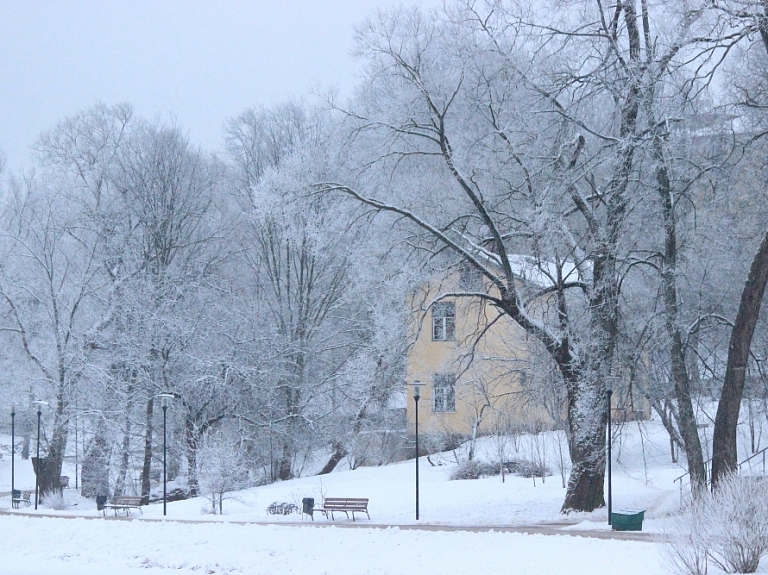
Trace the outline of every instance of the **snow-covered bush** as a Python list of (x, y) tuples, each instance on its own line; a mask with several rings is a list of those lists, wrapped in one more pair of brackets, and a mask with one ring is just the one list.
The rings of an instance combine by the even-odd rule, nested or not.
[(50, 509), (57, 510), (65, 510), (68, 506), (66, 501), (62, 493), (56, 492), (49, 492), (45, 497), (44, 502), (46, 506)]
[(506, 472), (526, 478), (552, 476), (551, 470), (544, 464), (540, 462), (535, 462), (523, 459), (520, 459), (503, 462)]
[(746, 477), (732, 475), (719, 483), (714, 494), (704, 493), (699, 495), (689, 507), (682, 513), (669, 534), (667, 554), (676, 573), (683, 575), (704, 575), (707, 571), (707, 562), (710, 561), (727, 573), (752, 573), (757, 570), (760, 558), (768, 549), (768, 482), (764, 478)]
[(701, 512), (697, 507), (701, 500), (697, 500), (679, 516), (674, 518), (669, 526), (664, 540), (666, 544), (662, 549), (663, 556), (675, 575), (707, 575), (708, 561), (706, 544), (701, 534), (695, 527), (694, 517), (699, 517)]
[(449, 477), (450, 480), (456, 480), (477, 479), (483, 476), (493, 476), (499, 474), (499, 467), (488, 463), (476, 460), (471, 460), (460, 463), (451, 473)]

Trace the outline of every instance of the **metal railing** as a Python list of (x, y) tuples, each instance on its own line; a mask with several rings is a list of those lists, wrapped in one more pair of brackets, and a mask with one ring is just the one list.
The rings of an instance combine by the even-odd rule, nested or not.
[[(749, 457), (738, 464), (738, 470), (740, 475), (766, 475), (766, 451), (768, 451), (768, 447), (766, 447), (761, 450), (756, 452)], [(744, 467), (749, 462), (749, 466), (746, 473)], [(754, 473), (757, 467), (758, 472)]]
[[(690, 473), (686, 472), (673, 480), (673, 484), (679, 482), (680, 504), (681, 509), (684, 504), (684, 493), (686, 492), (685, 488), (688, 487), (687, 493), (691, 494), (690, 484), (691, 486), (690, 477)], [(707, 485), (709, 488), (711, 477), (711, 471), (712, 459), (710, 458), (704, 462), (705, 470), (705, 476)]]
[[(737, 470), (740, 475), (753, 476), (766, 476), (766, 452), (768, 452), (768, 446), (751, 455), (737, 464)], [(673, 480), (673, 483), (679, 483), (680, 501), (681, 508), (684, 503), (684, 498), (685, 488), (688, 487), (688, 493), (690, 493), (690, 473), (686, 472)], [(711, 473), (712, 459), (710, 458), (705, 463), (705, 468), (706, 484), (707, 488), (711, 488)]]

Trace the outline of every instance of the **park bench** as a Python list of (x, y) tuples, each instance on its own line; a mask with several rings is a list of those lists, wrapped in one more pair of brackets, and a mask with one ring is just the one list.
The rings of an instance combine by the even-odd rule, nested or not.
[(141, 507), (143, 498), (140, 496), (119, 496), (114, 498), (112, 502), (104, 505), (102, 509), (103, 514), (106, 516), (106, 509), (112, 509), (117, 517), (118, 511), (124, 511), (128, 517), (131, 509), (138, 509), (143, 514)]
[(27, 491), (13, 490), (12, 497), (12, 507), (18, 509), (21, 503), (23, 503), (27, 506), (30, 506), (31, 491)]
[(333, 512), (344, 512), (348, 519), (350, 511), (354, 522), (355, 520), (355, 512), (365, 512), (370, 520), (370, 516), (367, 509), (369, 500), (368, 498), (351, 498), (329, 497), (324, 499), (323, 507), (313, 509), (324, 513), (327, 519), (329, 513), (332, 520), (334, 520)]

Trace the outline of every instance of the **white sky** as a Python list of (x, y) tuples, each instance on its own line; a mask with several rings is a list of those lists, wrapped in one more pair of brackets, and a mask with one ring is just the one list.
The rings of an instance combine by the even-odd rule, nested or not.
[(54, 126), (56, 122), (101, 101), (107, 104), (130, 102), (139, 115), (175, 118), (194, 142), (211, 151), (220, 146), (224, 121), (257, 104), (269, 105), (309, 93), (314, 88), (335, 86), (348, 95), (354, 83), (357, 64), (350, 54), (353, 44), (353, 27), (379, 7), (418, 3), (426, 7), (441, 5), (440, 0), (213, 0), (0, 0), (0, 149), (6, 153), (8, 169), (18, 170), (31, 164), (31, 146), (41, 132)]

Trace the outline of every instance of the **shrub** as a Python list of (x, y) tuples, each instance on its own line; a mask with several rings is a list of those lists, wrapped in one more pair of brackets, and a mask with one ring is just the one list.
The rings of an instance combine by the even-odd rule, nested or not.
[(50, 492), (45, 495), (44, 503), (49, 509), (58, 510), (65, 510), (68, 506), (62, 493), (56, 492)]
[(450, 480), (454, 480), (477, 479), (483, 476), (493, 476), (499, 474), (499, 468), (498, 467), (488, 463), (476, 460), (461, 462), (451, 473), (449, 477)]
[(507, 473), (516, 475), (527, 478), (536, 477), (551, 476), (552, 474), (551, 470), (543, 464), (534, 462), (527, 460), (513, 460), (511, 461), (504, 462), (504, 467)]
[(760, 557), (768, 550), (768, 522), (764, 521), (768, 513), (768, 482), (765, 478), (745, 477), (733, 475), (721, 481), (713, 494), (705, 493), (699, 494), (694, 501), (681, 515), (669, 534), (667, 554), (676, 572), (681, 575), (704, 575), (707, 571), (707, 562), (711, 561), (726, 573), (753, 573), (758, 569)]

